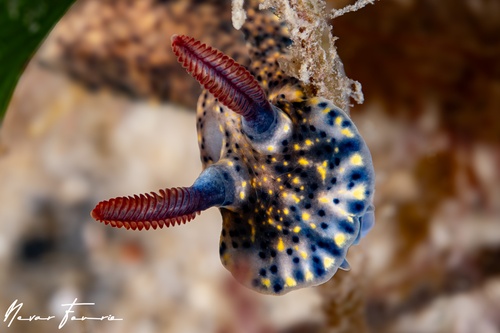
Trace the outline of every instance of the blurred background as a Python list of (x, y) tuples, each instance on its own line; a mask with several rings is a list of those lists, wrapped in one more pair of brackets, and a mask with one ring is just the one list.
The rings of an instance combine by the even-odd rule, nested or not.
[[(376, 171), (376, 225), (369, 235), (348, 253), (352, 271), (339, 271), (329, 283), (278, 297), (260, 295), (239, 287), (218, 260), (218, 247), (221, 219), (217, 209), (210, 209), (186, 225), (165, 230), (134, 232), (106, 227), (90, 219), (89, 212), (98, 201), (115, 196), (146, 192), (166, 187), (190, 185), (200, 172), (194, 111), (200, 88), (175, 61), (169, 45), (170, 35), (185, 33), (244, 59), (245, 49), (242, 34), (232, 28), (230, 2), (191, 0), (78, 0), (53, 30), (22, 75), (0, 130), (0, 314), (4, 314), (15, 298), (24, 303), (20, 315), (61, 316), (63, 302), (94, 302), (96, 306), (79, 308), (75, 314), (90, 316), (112, 315), (125, 320), (114, 322), (68, 322), (63, 329), (69, 332), (203, 332), (232, 333), (295, 332), (500, 333), (500, 2), (493, 0), (384, 0), (334, 20), (333, 33), (340, 38), (336, 44), (348, 76), (362, 83), (366, 103), (351, 108), (351, 116), (371, 149)], [(13, 322), (9, 332), (55, 332), (58, 321)], [(352, 2), (331, 0), (327, 5), (339, 8)]]

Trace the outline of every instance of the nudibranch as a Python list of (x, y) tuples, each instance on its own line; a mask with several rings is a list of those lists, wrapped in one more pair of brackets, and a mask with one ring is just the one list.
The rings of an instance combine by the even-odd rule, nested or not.
[(260, 13), (250, 8), (243, 30), (247, 39), (251, 64), (246, 68), (221, 52), (188, 36), (172, 36), (172, 48), (180, 63), (205, 88), (198, 102), (197, 125), (203, 170), (192, 186), (162, 190), (156, 193), (117, 198), (99, 203), (91, 213), (93, 218), (111, 226), (132, 229), (154, 229), (186, 222), (194, 218), (197, 213), (213, 206), (219, 207), (223, 220), (219, 251), (222, 263), (241, 283), (259, 292), (269, 294), (283, 294), (296, 289), (317, 285), (327, 281), (340, 269), (350, 268), (345, 258), (349, 247), (357, 243), (373, 227), (374, 217), (372, 202), (374, 191), (374, 172), (370, 152), (350, 117), (330, 101), (319, 97), (309, 96), (303, 84), (280, 70), (277, 59), (286, 54), (290, 41), (286, 27), (273, 15)]

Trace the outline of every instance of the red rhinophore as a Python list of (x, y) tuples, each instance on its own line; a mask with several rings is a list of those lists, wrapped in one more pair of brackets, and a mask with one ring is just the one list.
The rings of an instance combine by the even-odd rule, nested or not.
[(193, 219), (199, 212), (200, 195), (191, 188), (182, 187), (163, 190), (156, 193), (136, 195), (127, 197), (120, 197), (100, 202), (90, 214), (96, 220), (104, 223), (113, 227), (124, 227), (127, 229), (138, 230), (154, 228), (155, 229), (177, 224), (185, 223)]
[(174, 35), (172, 38), (172, 45), (173, 51), (177, 57), (179, 62), (200, 84), (217, 98), (221, 103), (235, 112), (241, 115), (248, 121), (255, 119), (257, 112), (271, 112), (271, 106), (264, 91), (258, 82), (248, 70), (220, 51), (198, 41), (191, 37), (183, 35)]

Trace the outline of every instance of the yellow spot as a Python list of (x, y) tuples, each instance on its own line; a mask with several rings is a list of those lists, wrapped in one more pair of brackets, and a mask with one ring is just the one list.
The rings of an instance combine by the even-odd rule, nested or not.
[(268, 180), (267, 177), (264, 177), (263, 180), (266, 181)]
[(302, 186), (301, 185), (300, 190), (304, 190), (304, 188), (306, 187)]
[(352, 192), (355, 199), (359, 200), (363, 200), (365, 197), (365, 187), (362, 185), (357, 187)]
[(245, 198), (245, 194), (242, 190), (240, 193), (240, 199), (244, 200), (243, 199)]
[(285, 133), (289, 131), (290, 129), (289, 125), (287, 124), (285, 125), (284, 125), (283, 129)]
[(315, 105), (319, 103), (319, 98), (315, 97), (313, 98), (311, 98), (309, 102), (311, 103), (309, 104), (313, 104)]
[(286, 161), (285, 160), (283, 164), (286, 166), (288, 165), (288, 162)]
[(305, 211), (302, 215), (302, 219), (305, 221), (309, 220), (310, 216), (311, 215), (306, 212)]
[(281, 252), (284, 251), (285, 248), (284, 243), (282, 238), (279, 238), (279, 241), (277, 246), (277, 250)]
[(343, 129), (342, 129), (341, 133), (346, 136), (350, 138), (354, 136), (354, 134), (347, 128)]
[(268, 146), (267, 149), (269, 151), (273, 151), (274, 150), (274, 146)]
[(223, 128), (222, 125), (219, 125), (219, 131), (222, 132), (223, 132)]
[(268, 222), (270, 225), (274, 225), (274, 221), (270, 218), (269, 217)]
[(283, 211), (284, 214), (287, 215), (289, 214), (289, 211), (286, 207)]
[(282, 190), (285, 188), (283, 186), (279, 186), (279, 189)]
[(314, 143), (310, 140), (309, 139), (305, 140), (306, 145), (310, 145), (309, 146), (313, 144)]
[(277, 225), (277, 227), (276, 228), (281, 231), (282, 230), (282, 226), (281, 225)]
[(255, 242), (255, 236), (256, 232), (255, 227), (253, 224), (253, 222), (250, 218), (250, 220), (248, 220), (248, 222), (251, 226), (251, 241), (254, 242)]
[(297, 90), (294, 92), (294, 98), (298, 99), (302, 98), (303, 95), (301, 91)]
[(301, 255), (303, 259), (307, 259), (308, 255), (307, 252), (303, 251), (301, 251), (300, 254)]
[(261, 281), (263, 285), (267, 287), (268, 288), (269, 288), (271, 284), (270, 279), (266, 278), (263, 278)]
[(358, 154), (357, 153), (353, 155), (350, 160), (353, 165), (359, 166), (363, 164), (363, 162), (362, 157)]
[(296, 195), (292, 195), (292, 198), (296, 201), (294, 202), (299, 203), (300, 201), (300, 200)]
[(233, 162), (232, 161), (228, 161), (228, 165), (231, 166), (233, 166)]
[(318, 199), (319, 201), (319, 202), (323, 203), (327, 203), (329, 202), (328, 198), (324, 197), (322, 197)]
[(329, 113), (331, 109), (329, 108), (325, 108), (323, 111), (324, 114), (328, 113), (328, 111)]
[(334, 259), (329, 257), (325, 257), (324, 260), (324, 267), (328, 269), (329, 268), (332, 266), (333, 266), (335, 260)]
[(341, 233), (337, 233), (334, 238), (335, 242), (338, 246), (343, 246), (346, 240), (345, 234)]
[(301, 229), (299, 226), (297, 226), (292, 230), (296, 233), (299, 233)]
[[(288, 193), (284, 192), (283, 191), (282, 195), (285, 199), (288, 195)], [(286, 212), (286, 214), (287, 214), (287, 213)]]
[(308, 270), (307, 269), (305, 276), (306, 281), (312, 281), (313, 279), (313, 274)]
[(296, 177), (291, 181), (295, 184), (298, 184), (299, 183), (299, 179), (300, 178)]
[(349, 222), (353, 223), (352, 222), (354, 221), (352, 217), (353, 216), (347, 216), (348, 223)]
[(321, 176), (322, 180), (325, 180), (326, 178), (326, 169), (322, 166), (318, 166), (317, 169), (318, 172)]
[(298, 162), (299, 162), (299, 164), (304, 166), (309, 164), (310, 163), (306, 160), (308, 159), (302, 158), (300, 158)]
[(339, 170), (339, 173), (342, 174), (345, 172), (345, 168), (343, 167), (342, 166)]
[(247, 182), (245, 181), (242, 182), (242, 187), (244, 187), (245, 188), (247, 184)]
[(261, 168), (263, 170), (265, 170), (266, 169), (264, 165), (262, 165)]
[(342, 117), (338, 116), (337, 118), (336, 116), (335, 123), (336, 125), (340, 125), (342, 121)]
[(296, 286), (296, 282), (293, 278), (289, 277), (288, 276), (285, 280), (286, 286), (288, 287), (292, 287)]
[(271, 190), (268, 191), (269, 194), (273, 194), (273, 191)]
[(272, 162), (276, 162), (277, 161), (275, 157), (273, 157), (272, 160)]
[(316, 227), (317, 226), (313, 223), (310, 224), (310, 225), (312, 229), (315, 229)]
[(300, 145), (296, 144), (294, 144), (294, 148), (295, 150), (299, 150), (300, 149)]
[(337, 147), (335, 147), (334, 152), (337, 153), (339, 152), (339, 148)]

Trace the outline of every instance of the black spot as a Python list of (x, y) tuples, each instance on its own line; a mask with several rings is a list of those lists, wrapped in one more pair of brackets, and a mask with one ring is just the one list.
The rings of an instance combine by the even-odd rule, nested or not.
[(267, 274), (265, 269), (263, 267), (261, 270), (260, 268), (259, 275), (265, 277), (266, 277)]
[(308, 203), (304, 206), (306, 210), (307, 209), (310, 209), (311, 208), (311, 204), (309, 203)]
[(277, 283), (276, 282), (273, 286), (273, 288), (274, 292), (279, 293), (283, 288), (281, 284)]
[(354, 182), (349, 182), (347, 186), (348, 189), (352, 189), (354, 186), (355, 185)]
[(246, 248), (247, 249), (251, 247), (251, 246), (250, 242), (246, 241), (244, 241), (243, 244), (243, 248)]
[(360, 150), (360, 146), (361, 144), (359, 140), (351, 139), (347, 139), (349, 140), (344, 140), (339, 143), (339, 151), (345, 153), (343, 154), (349, 155)]
[(322, 102), (317, 105), (321, 108), (326, 108), (328, 104), (326, 102)]
[(34, 262), (38, 260), (42, 259), (42, 257), (53, 249), (54, 245), (50, 238), (37, 236), (39, 237), (34, 237), (24, 240), (20, 250), (20, 254), (22, 259), (28, 262)]
[(334, 256), (340, 256), (342, 253), (338, 246), (331, 240), (326, 238), (321, 238), (317, 243), (318, 247), (322, 248), (323, 249), (329, 253)]
[(338, 226), (340, 230), (350, 234), (354, 233), (355, 230), (353, 224), (349, 222), (345, 221), (341, 221)]
[(339, 204), (340, 200), (336, 198), (334, 199), (333, 200), (334, 204)]
[(261, 251), (260, 253), (259, 251), (259, 256), (261, 259), (265, 259), (266, 257), (265, 253)]
[(225, 252), (227, 248), (225, 242), (221, 242), (219, 251), (220, 255), (223, 255)]
[(310, 124), (309, 129), (314, 132), (315, 130), (316, 132), (316, 130), (315, 126), (311, 125)]
[(311, 189), (314, 191), (318, 189), (318, 185), (316, 183), (312, 183), (314, 184), (311, 184)]
[(312, 244), (311, 245), (310, 247), (312, 252), (315, 252), (317, 249), (316, 245)]
[(298, 270), (294, 272), (294, 276), (296, 281), (299, 282), (303, 282), (304, 280), (304, 275), (302, 271)]
[(325, 216), (325, 211), (323, 210), (319, 210), (318, 213), (319, 216), (321, 217)]
[(364, 205), (362, 201), (357, 201), (349, 203), (349, 210), (352, 212), (358, 213), (362, 212), (365, 206)]
[(284, 234), (282, 235), (288, 235), (289, 234), (289, 230), (287, 229), (283, 229), (282, 233)]
[(292, 240), (294, 243), (298, 243), (299, 241), (299, 237), (294, 235), (292, 238)]
[(345, 127), (349, 127), (350, 126), (350, 122), (346, 120), (345, 119), (342, 123), (342, 126)]
[(301, 260), (297, 257), (294, 257), (293, 259), (293, 263), (298, 264), (300, 261)]
[(282, 143), (283, 146), (287, 146), (288, 144), (288, 140), (283, 140)]
[(352, 180), (359, 180), (361, 178), (361, 174), (357, 173), (353, 173), (351, 177)]
[(238, 248), (238, 243), (233, 241), (232, 243), (232, 247), (236, 249)]
[(288, 255), (292, 255), (293, 251), (291, 248), (288, 248), (286, 251), (286, 252)]
[(290, 210), (294, 212), (296, 211), (296, 207), (294, 206), (290, 206)]
[(276, 274), (278, 270), (277, 266), (276, 265), (272, 265), (270, 268), (270, 272), (273, 274)]
[(328, 228), (328, 224), (324, 222), (323, 221), (320, 225), (322, 229), (327, 229)]
[(338, 166), (339, 166), (340, 162), (340, 158), (336, 157), (334, 160), (335, 165)]
[(332, 183), (330, 184), (336, 184), (337, 180), (337, 178), (335, 177), (333, 177), (330, 182)]
[(314, 199), (314, 194), (313, 193), (309, 193), (308, 196), (309, 199)]
[(325, 131), (320, 131), (320, 136), (323, 138), (325, 138), (327, 135)]
[(274, 257), (272, 258), (276, 257), (277, 254), (275, 250), (271, 250), (270, 253), (271, 257)]

